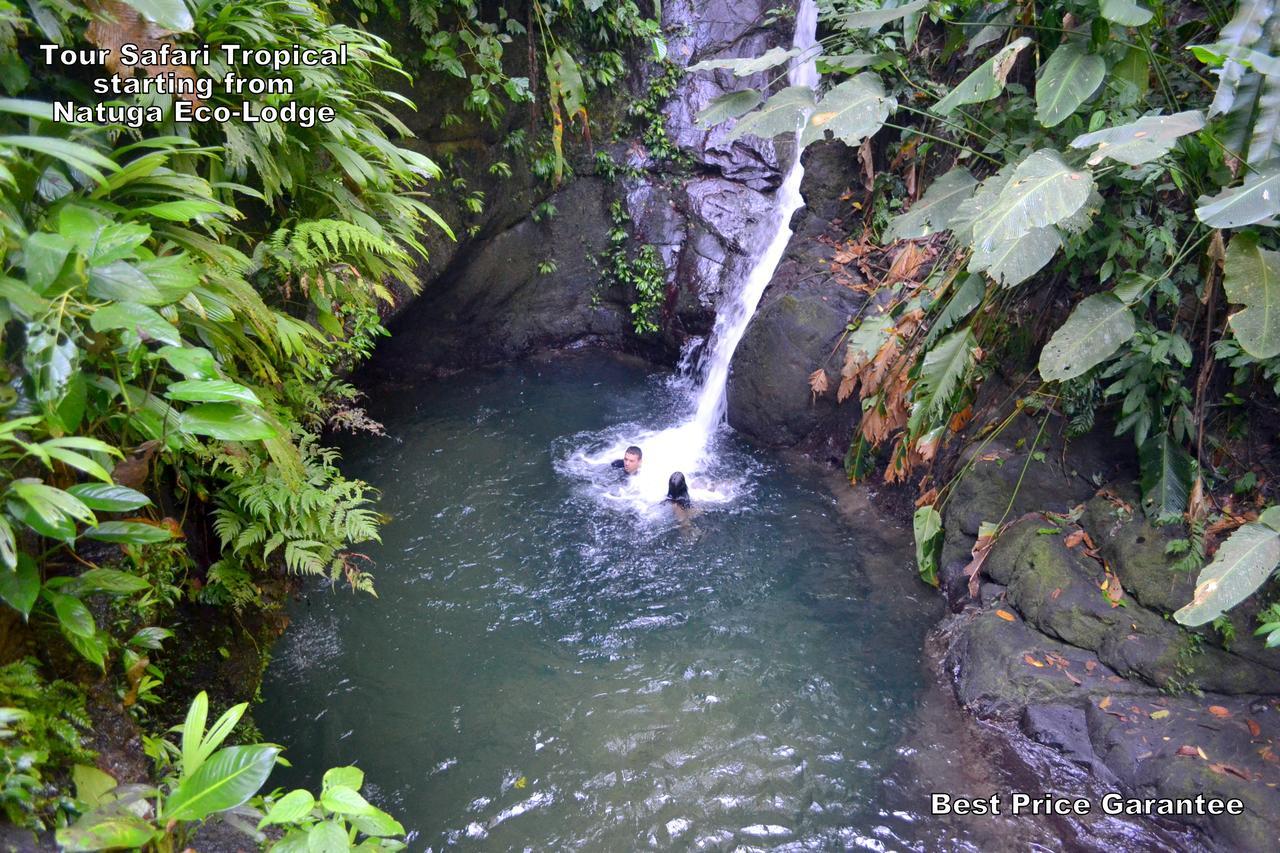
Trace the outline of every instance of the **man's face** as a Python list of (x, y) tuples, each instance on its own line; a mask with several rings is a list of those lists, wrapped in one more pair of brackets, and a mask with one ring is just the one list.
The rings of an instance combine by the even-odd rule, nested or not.
[(625, 453), (623, 459), (623, 467), (626, 474), (633, 474), (637, 472), (641, 464), (641, 457), (633, 453)]

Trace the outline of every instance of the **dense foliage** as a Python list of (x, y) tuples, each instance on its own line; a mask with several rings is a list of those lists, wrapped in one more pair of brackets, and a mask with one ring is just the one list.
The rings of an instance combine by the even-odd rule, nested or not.
[[(1141, 465), (1143, 507), (1158, 523), (1186, 519), (1192, 533), (1179, 565), (1198, 569), (1206, 521), (1219, 533), (1239, 526), (1201, 577), (1194, 602), (1177, 615), (1193, 626), (1209, 621), (1262, 585), (1280, 561), (1280, 533), (1245, 500), (1262, 500), (1258, 479), (1234, 451), (1259, 386), (1273, 398), (1280, 336), (1275, 235), (1268, 227), (1279, 209), (1280, 110), (1272, 4), (1244, 0), (1238, 4), (1077, 0), (1025, 3), (823, 0), (824, 35), (815, 51), (824, 78), (819, 93), (792, 86), (769, 95), (749, 90), (730, 93), (707, 107), (705, 122), (739, 117), (733, 134), (799, 134), (803, 146), (831, 135), (858, 149), (869, 172), (865, 227), (836, 261), (855, 261), (872, 245), (898, 242), (889, 273), (872, 282), (874, 311), (850, 327), (837, 397), (860, 399), (864, 414), (847, 461), (852, 478), (869, 474), (878, 446), (891, 446), (885, 477), (896, 482), (931, 465), (945, 441), (971, 419), (978, 388), (999, 358), (1041, 343), (1038, 386), (1016, 395), (1020, 410), (1055, 409), (1083, 433), (1104, 406), (1119, 435), (1132, 435)], [(921, 574), (933, 582), (948, 483), (931, 489), (927, 473), (916, 524)], [(759, 58), (703, 64), (745, 72), (784, 65), (799, 52), (776, 49)], [(1075, 306), (1056, 329), (1035, 326), (1064, 292)], [(814, 373), (815, 392), (828, 382)]]
[[(0, 317), (4, 346), (0, 434), (0, 596), (6, 604), (5, 659), (36, 649), (46, 665), (77, 655), (107, 676), (126, 706), (143, 716), (162, 685), (167, 619), (183, 601), (240, 607), (260, 601), (262, 582), (279, 569), (317, 575), (372, 593), (372, 580), (357, 547), (378, 537), (369, 486), (343, 477), (318, 436), (328, 428), (377, 428), (357, 406), (355, 390), (340, 377), (384, 334), (378, 312), (396, 280), (412, 287), (426, 230), (444, 226), (419, 193), (440, 172), (432, 161), (395, 141), (409, 132), (389, 109), (404, 100), (383, 89), (379, 75), (402, 71), (383, 40), (335, 21), (324, 2), (122, 2), (103, 0), (89, 4), (0, 4), (0, 159)], [(36, 46), (109, 47), (128, 41), (147, 47), (234, 43), (249, 47), (346, 47), (347, 64), (283, 69), (299, 103), (335, 107), (336, 120), (318, 124), (175, 123), (171, 95), (137, 94), (135, 103), (159, 105), (165, 118), (140, 128), (54, 123), (50, 102), (69, 97), (89, 101), (76, 71), (44, 65)], [(3, 689), (5, 783), (0, 801), (11, 820), (34, 827), (62, 824), (87, 801), (49, 795), (51, 780), (81, 756), (72, 726), (86, 722), (60, 681), (49, 689), (32, 663), (12, 664), (5, 683), (38, 687)], [(262, 75), (218, 60), (203, 68), (169, 68), (179, 76)], [(280, 96), (245, 96), (262, 104)]]

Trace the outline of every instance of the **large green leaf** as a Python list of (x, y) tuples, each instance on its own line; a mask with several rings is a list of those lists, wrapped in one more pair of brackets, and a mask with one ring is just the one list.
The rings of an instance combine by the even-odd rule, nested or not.
[(928, 0), (914, 0), (900, 6), (854, 12), (845, 18), (845, 27), (849, 29), (875, 29), (892, 22), (909, 16), (922, 11), (928, 6)]
[(1088, 296), (1073, 311), (1066, 322), (1056, 331), (1043, 349), (1039, 362), (1039, 372), (1045, 381), (1062, 381), (1079, 376), (1111, 357), (1135, 332), (1134, 318), (1128, 307), (1111, 292)]
[(753, 109), (762, 102), (763, 97), (757, 89), (746, 89), (723, 94), (714, 99), (698, 113), (697, 123), (700, 127), (707, 128), (732, 118), (736, 118)]
[(920, 199), (913, 204), (909, 211), (894, 218), (884, 236), (885, 241), (925, 237), (948, 229), (952, 218), (961, 204), (973, 194), (978, 182), (967, 170), (957, 166), (935, 180)]
[(348, 819), (352, 826), (366, 835), (374, 837), (382, 837), (401, 836), (405, 834), (405, 830), (402, 824), (386, 813), (378, 809), (374, 809), (370, 814), (352, 815)]
[(1206, 199), (1200, 199), (1196, 212), (1198, 218), (1210, 227), (1222, 229), (1235, 228), (1262, 222), (1280, 214), (1280, 160), (1272, 160), (1260, 166), (1246, 177), (1241, 186), (1223, 190), (1219, 195)]
[(96, 568), (88, 570), (73, 578), (65, 588), (74, 591), (76, 595), (85, 595), (97, 593), (103, 593), (111, 595), (129, 595), (149, 589), (151, 584), (143, 577), (116, 569)]
[(1156, 159), (1170, 151), (1179, 138), (1198, 131), (1205, 126), (1204, 114), (1200, 111), (1187, 111), (1168, 116), (1146, 116), (1132, 123), (1081, 135), (1070, 143), (1073, 148), (1098, 147), (1088, 161), (1089, 165), (1097, 165), (1108, 157), (1129, 165), (1140, 165)]
[(936, 586), (938, 582), (937, 576), (938, 568), (938, 540), (943, 528), (941, 515), (931, 504), (918, 508), (913, 517), (913, 533), (916, 546), (916, 555), (919, 574), (926, 583)]
[(305, 817), (309, 816), (315, 805), (315, 799), (311, 793), (303, 789), (295, 789), (276, 801), (258, 824), (259, 829), (272, 824), (292, 824)]
[(1043, 149), (1030, 155), (1018, 165), (1011, 178), (989, 209), (985, 210), (973, 223), (974, 248), (990, 252), (1001, 242), (1022, 237), (1034, 229), (1054, 225), (1069, 219), (1084, 207), (1093, 193), (1094, 185), (1092, 177), (1088, 172), (1067, 167), (1056, 150)]
[(973, 195), (959, 204), (949, 223), (949, 228), (961, 244), (972, 244), (974, 237), (973, 223), (991, 209), (1011, 179), (1016, 168), (1016, 163), (1007, 163), (997, 172), (989, 176), (980, 183)]
[(274, 437), (277, 433), (276, 429), (260, 415), (245, 409), (235, 403), (205, 403), (194, 406), (181, 413), (179, 426), (183, 432), (195, 435), (201, 435), (224, 441), (246, 441), (261, 440)]
[(8, 570), (0, 569), (0, 597), (23, 616), (24, 620), (28, 617), (39, 595), (41, 584), (39, 570), (31, 557), (26, 554), (18, 554), (16, 567)]
[(70, 826), (57, 829), (56, 838), (59, 849), (73, 853), (114, 849), (142, 849), (158, 834), (158, 830), (145, 820), (123, 809), (114, 809), (105, 813), (94, 811), (87, 814)]
[(324, 808), (333, 813), (345, 815), (361, 815), (372, 814), (375, 809), (362, 795), (352, 788), (342, 785), (327, 786), (323, 791), (320, 802)]
[(1002, 92), (1009, 74), (1020, 52), (1031, 44), (1031, 38), (1024, 36), (1015, 40), (984, 62), (931, 108), (934, 113), (945, 116), (958, 107), (968, 104), (981, 103), (996, 97)]
[(1166, 432), (1161, 432), (1148, 438), (1140, 450), (1139, 456), (1141, 475), (1142, 504), (1147, 515), (1153, 518), (1179, 515), (1186, 510), (1194, 465), (1190, 455)]
[(191, 379), (172, 383), (165, 389), (165, 395), (168, 399), (191, 402), (239, 402), (254, 405), (260, 405), (260, 401), (252, 390), (240, 384), (226, 380), (212, 379)]
[(1280, 354), (1280, 252), (1265, 250), (1259, 246), (1256, 236), (1250, 233), (1240, 233), (1232, 239), (1226, 254), (1223, 283), (1227, 298), (1231, 303), (1245, 307), (1229, 316), (1229, 323), (1241, 346), (1256, 359), (1268, 359)]
[(1100, 10), (1103, 17), (1110, 21), (1126, 26), (1142, 26), (1148, 23), (1153, 17), (1153, 13), (1139, 4), (1134, 0), (1100, 0)]
[(79, 367), (80, 353), (74, 339), (59, 329), (39, 323), (28, 323), (25, 328), (27, 337), (26, 346), (23, 352), (23, 364), (32, 380), (36, 400), (51, 407), (56, 406), (64, 396), (73, 375)]
[(1084, 45), (1075, 41), (1067, 41), (1060, 45), (1045, 63), (1036, 86), (1037, 119), (1044, 127), (1054, 127), (1070, 116), (1098, 89), (1106, 75), (1107, 66), (1102, 56), (1089, 52)]
[(1198, 626), (1210, 622), (1244, 600), (1264, 583), (1280, 561), (1280, 533), (1268, 525), (1255, 522), (1246, 524), (1232, 533), (1219, 549), (1213, 561), (1202, 570), (1198, 578), (1192, 601), (1173, 615), (1179, 623), (1190, 626)]
[(1024, 236), (995, 244), (990, 250), (975, 248), (967, 269), (973, 273), (984, 272), (1003, 287), (1014, 287), (1038, 272), (1052, 260), (1063, 244), (1056, 227), (1034, 228)]
[(177, 788), (164, 802), (162, 816), (165, 820), (194, 821), (241, 805), (260, 790), (275, 765), (279, 747), (256, 744), (224, 748), (207, 759), (196, 772), (182, 781)]
[(358, 791), (362, 788), (365, 776), (362, 770), (355, 766), (341, 766), (328, 769), (322, 777), (322, 785), (325, 789), (336, 786), (343, 786)]
[(778, 135), (797, 132), (815, 105), (812, 89), (806, 86), (792, 86), (783, 89), (769, 98), (761, 108), (742, 117), (728, 135), (729, 140), (752, 134), (762, 138), (771, 138)]
[(86, 530), (84, 536), (95, 540), (125, 544), (154, 544), (167, 541), (172, 538), (172, 533), (165, 527), (138, 522), (116, 521), (107, 521)]
[(337, 823), (333, 821), (324, 821), (314, 825), (309, 829), (307, 837), (307, 847), (308, 853), (344, 853), (350, 849), (350, 843), (347, 832)]
[(863, 73), (843, 82), (827, 92), (809, 117), (801, 136), (800, 143), (802, 147), (824, 139), (829, 132), (849, 146), (859, 145), (867, 137), (877, 132), (897, 105), (896, 99), (886, 96), (880, 76), (872, 73)]
[[(1237, 91), (1244, 76), (1244, 66), (1233, 57), (1240, 51), (1252, 47), (1264, 34), (1266, 23), (1274, 13), (1274, 0), (1241, 0), (1236, 7), (1236, 14), (1219, 33), (1219, 41), (1209, 48), (1222, 58), (1222, 66), (1218, 73), (1220, 82), (1209, 112), (1210, 117), (1231, 112), (1235, 107)], [(1197, 51), (1198, 56), (1204, 55)]]
[(217, 378), (217, 365), (212, 355), (206, 348), (187, 346), (183, 347), (171, 346), (165, 346), (156, 351), (156, 356), (160, 357), (187, 379), (206, 379)]
[(757, 57), (712, 59), (700, 61), (686, 69), (690, 72), (695, 72), (725, 69), (732, 71), (737, 77), (746, 77), (784, 64), (794, 57), (800, 55), (800, 49), (794, 47), (787, 49), (780, 47), (774, 47)]
[(111, 484), (87, 483), (70, 486), (67, 491), (91, 509), (112, 512), (123, 512), (135, 510), (151, 504), (151, 500), (146, 495), (127, 487)]
[(96, 626), (93, 616), (84, 603), (74, 596), (52, 591), (47, 586), (41, 593), (53, 608), (61, 628), (69, 634), (82, 637), (92, 637), (96, 632)]
[(22, 521), (44, 536), (66, 540), (74, 538), (76, 521), (94, 525), (96, 520), (92, 512), (79, 499), (68, 493), (32, 478), (24, 478), (11, 482), (8, 491), (8, 505), (11, 512)]
[(177, 346), (181, 344), (181, 337), (176, 327), (153, 309), (140, 304), (128, 302), (117, 302), (99, 309), (90, 316), (90, 326), (96, 331), (109, 331), (119, 329), (124, 329), (135, 333), (144, 339), (153, 339), (169, 345)]

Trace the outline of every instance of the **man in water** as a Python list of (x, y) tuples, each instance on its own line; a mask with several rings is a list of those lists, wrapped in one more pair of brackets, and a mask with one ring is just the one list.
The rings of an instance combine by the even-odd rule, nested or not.
[(623, 458), (615, 460), (610, 464), (614, 468), (619, 468), (623, 469), (624, 473), (629, 476), (636, 474), (641, 466), (642, 458), (642, 452), (639, 447), (634, 445), (629, 447), (625, 450)]

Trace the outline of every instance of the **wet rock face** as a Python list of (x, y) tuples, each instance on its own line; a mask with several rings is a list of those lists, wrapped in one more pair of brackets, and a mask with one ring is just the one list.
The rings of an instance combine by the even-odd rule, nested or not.
[[(598, 225), (609, 220), (605, 184), (597, 178), (582, 178), (558, 195), (557, 216), (537, 222), (527, 218), (480, 247), (448, 277), (424, 293), (391, 324), (392, 335), (379, 350), (378, 369), (391, 371), (452, 367), (511, 359), (540, 348), (560, 346), (591, 338), (618, 340), (626, 331), (624, 295), (601, 290), (593, 258), (606, 248), (607, 236)], [(554, 269), (542, 265), (553, 261)]]
[[(1068, 452), (1046, 446), (1044, 460), (1026, 465), (1029, 448), (1009, 437), (963, 456), (977, 463), (956, 488), (944, 514), (951, 564), (962, 570), (941, 573), (952, 581), (947, 597), (963, 611), (947, 620), (941, 632), (944, 669), (961, 707), (1053, 751), (1074, 773), (1083, 770), (1102, 789), (1140, 797), (1241, 799), (1245, 814), (1177, 817), (1200, 832), (1208, 849), (1276, 850), (1280, 840), (1280, 658), (1239, 640), (1228, 647), (1211, 630), (1189, 631), (1168, 617), (1189, 599), (1191, 579), (1172, 570), (1164, 549), (1172, 534), (1153, 527), (1142, 517), (1126, 478), (1117, 478), (1107, 492), (1091, 498), (1079, 484), (1106, 467), (1105, 441), (1076, 442)], [(978, 523), (1012, 518), (983, 563), (980, 597), (970, 600), (963, 571)], [(1125, 590), (1116, 603), (1103, 592), (1108, 568)], [(1079, 504), (1078, 526), (1034, 510), (1064, 511)]]
[[(769, 447), (824, 446), (839, 460), (844, 451), (836, 446), (847, 441), (860, 413), (855, 399), (837, 406), (833, 392), (840, 382), (839, 369), (844, 357), (837, 346), (849, 323), (862, 309), (867, 296), (838, 283), (829, 271), (833, 245), (842, 235), (840, 195), (857, 179), (857, 160), (841, 142), (812, 144), (803, 154), (804, 173), (801, 188), (806, 204), (792, 219), (793, 238), (734, 356), (728, 387), (729, 424), (755, 442)], [(807, 377), (820, 366), (826, 370), (830, 392), (818, 398), (811, 394)]]

